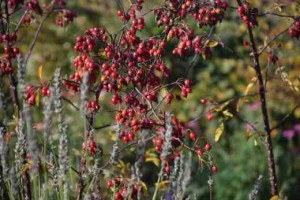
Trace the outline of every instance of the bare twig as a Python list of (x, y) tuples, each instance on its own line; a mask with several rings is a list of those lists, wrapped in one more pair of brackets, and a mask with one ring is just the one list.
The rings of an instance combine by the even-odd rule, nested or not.
[(275, 125), (272, 129), (271, 127), (271, 131), (272, 131), (278, 128), (285, 123), (288, 118), (300, 107), (300, 102), (298, 102), (291, 111), (282, 118), (281, 121), (279, 121), (277, 125)]
[(24, 62), (24, 66), (26, 67), (29, 59), (33, 51), (35, 45), (37, 41), (39, 34), (40, 36), (42, 26), (47, 18), (50, 14), (51, 13), (47, 13), (44, 15), (43, 16), (40, 23), (39, 24), (37, 29), (35, 33), (35, 35), (31, 44), (27, 55)]
[(285, 29), (272, 38), (263, 48), (262, 46), (262, 49), (257, 52), (258, 56), (265, 51), (268, 46), (269, 46), (277, 39), (282, 35), (289, 30), (289, 28), (295, 23), (290, 24), (286, 29)]
[(265, 12), (267, 13), (263, 13), (258, 15), (259, 17), (267, 15), (270, 15), (279, 17), (288, 18), (294, 19), (297, 17), (290, 15), (285, 15), (277, 13), (269, 12)]

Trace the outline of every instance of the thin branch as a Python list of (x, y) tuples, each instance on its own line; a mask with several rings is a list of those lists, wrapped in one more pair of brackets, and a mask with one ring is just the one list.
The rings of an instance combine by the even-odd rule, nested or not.
[(250, 94), (237, 96), (224, 100), (223, 100), (219, 102), (214, 103), (214, 106), (211, 108), (202, 113), (194, 119), (191, 121), (189, 122), (195, 122), (197, 121), (206, 115), (214, 109), (220, 106), (221, 105), (231, 101), (237, 100), (245, 98), (252, 96), (260, 95), (258, 94), (260, 93), (252, 93)]
[(296, 17), (291, 15), (285, 15), (271, 12), (267, 12), (265, 13), (260, 14), (257, 16), (262, 17), (263, 16), (270, 15), (280, 17), (287, 18), (296, 19)]
[[(278, 195), (277, 178), (276, 174), (275, 161), (271, 136), (271, 130), (269, 121), (269, 117), (267, 104), (266, 99), (264, 83), (259, 59), (259, 55), (255, 41), (252, 29), (253, 28), (248, 25), (247, 26), (248, 31), (252, 52), (252, 56), (254, 64), (254, 67), (258, 81), (259, 85), (259, 92), (261, 104), (261, 110), (263, 118), (265, 132), (266, 132), (265, 144), (268, 155), (269, 174), (269, 178), (271, 189), (271, 195), (274, 196)], [(243, 5), (241, 0), (237, 0), (238, 5), (241, 6)]]
[(35, 45), (37, 41), (39, 34), (40, 36), (42, 26), (47, 18), (50, 14), (51, 13), (46, 13), (42, 18), (41, 22), (40, 22), (38, 27), (35, 33), (34, 39), (33, 40), (30, 46), (29, 51), (26, 58), (24, 62), (24, 66), (26, 67), (29, 59), (33, 51)]
[(269, 46), (282, 35), (289, 30), (289, 28), (295, 23), (290, 24), (286, 29), (285, 29), (279, 33), (266, 44), (258, 53), (258, 55), (259, 55), (264, 52), (267, 47)]
[(103, 129), (114, 125), (111, 124), (106, 124), (101, 126), (95, 127), (93, 128), (96, 130), (98, 130)]
[(62, 96), (62, 98), (61, 96), (62, 100), (66, 101), (68, 103), (74, 108), (78, 111), (80, 111), (80, 108), (75, 105), (72, 101)]
[(28, 10), (26, 10), (23, 14), (18, 23), (14, 31), (17, 32), (19, 29), (21, 25), (23, 20), (28, 12)]
[(160, 119), (156, 113), (151, 103), (145, 96), (140, 90), (139, 92), (139, 89), (135, 87), (135, 90), (145, 99), (152, 111), (152, 112), (159, 122), (162, 123)]
[(277, 125), (275, 125), (272, 129), (271, 127), (271, 131), (272, 131), (278, 128), (285, 123), (288, 118), (300, 107), (300, 102), (298, 102), (291, 111), (282, 118), (281, 121), (279, 121)]

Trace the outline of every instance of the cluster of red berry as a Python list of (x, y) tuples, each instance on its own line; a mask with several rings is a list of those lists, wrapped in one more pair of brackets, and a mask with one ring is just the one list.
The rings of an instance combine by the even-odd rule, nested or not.
[(30, 85), (26, 87), (25, 94), (25, 100), (28, 105), (33, 106), (36, 104), (36, 97), (37, 93), (36, 92), (36, 88), (34, 86)]
[(169, 5), (169, 10), (165, 9), (154, 9), (154, 13), (157, 17), (157, 23), (160, 27), (163, 24), (169, 27), (173, 22), (174, 16), (178, 16), (182, 19), (189, 15), (193, 16), (197, 21), (200, 27), (207, 26), (212, 26), (222, 21), (225, 12), (229, 4), (225, 1), (217, 0), (215, 2), (207, 1), (202, 1), (188, 0), (184, 2), (177, 0), (170, 0)]
[[(5, 43), (4, 50), (5, 57), (0, 58), (0, 75), (5, 75), (12, 74), (14, 71), (13, 63), (15, 58), (20, 52), (19, 47), (13, 47), (14, 43), (16, 43), (17, 37), (16, 31), (10, 34), (2, 34), (0, 38), (0, 44)], [(22, 6), (26, 11), (25, 15), (20, 19), (20, 23), (25, 24), (30, 24), (32, 19), (37, 15), (43, 15), (43, 9), (48, 9), (46, 3), (44, 3), (40, 7), (40, 0), (32, 0), (28, 1), (20, 0), (8, 0), (7, 3), (9, 9), (8, 14), (14, 13), (14, 10)], [(72, 21), (75, 15), (65, 8), (66, 4), (63, 0), (54, 1), (56, 5), (51, 5), (51, 10), (47, 12), (55, 11), (56, 8), (61, 9), (67, 13), (65, 17), (68, 23)], [(34, 101), (31, 99), (30, 104), (32, 105)]]
[(190, 92), (191, 94), (191, 87), (190, 89), (191, 85), (191, 80), (186, 79), (184, 82), (184, 84), (181, 88), (181, 96), (186, 98), (187, 97)]
[(82, 149), (87, 151), (88, 152), (93, 155), (96, 155), (97, 152), (99, 152), (99, 147), (98, 149), (96, 142), (92, 139), (94, 138), (89, 137), (88, 141), (87, 142), (83, 142), (82, 145)]
[(297, 19), (292, 26), (292, 27), (289, 28), (289, 33), (290, 37), (298, 39), (300, 38), (300, 19)]
[[(185, 123), (179, 121), (176, 117), (172, 117), (171, 123), (173, 128), (172, 131), (172, 138), (171, 143), (173, 147), (177, 147), (178, 146), (183, 142), (185, 133), (186, 133)], [(165, 138), (164, 140), (166, 131), (165, 128), (161, 127), (159, 127), (156, 132), (156, 137), (152, 139), (152, 142), (154, 146), (155, 151), (159, 153), (161, 152), (164, 144)]]
[(9, 9), (15, 10), (14, 9), (19, 5), (20, 5), (24, 4), (24, 0), (8, 0), (8, 5)]
[(25, 100), (28, 105), (32, 106), (36, 105), (36, 100), (38, 92), (41, 92), (41, 94), (43, 97), (50, 96), (50, 90), (48, 86), (46, 85), (38, 86), (28, 85), (25, 90)]
[[(117, 177), (118, 178), (109, 179), (107, 182), (107, 188), (112, 189), (114, 189), (115, 196), (114, 197), (115, 200), (124, 200), (127, 195), (128, 195), (130, 195), (129, 199), (136, 199), (139, 191), (139, 189), (142, 194), (143, 192), (143, 187), (142, 187), (138, 184), (134, 184), (132, 187), (131, 191), (128, 191), (128, 182), (125, 178)], [(128, 193), (128, 192), (132, 192), (129, 194)]]
[(248, 2), (244, 2), (241, 6), (238, 7), (238, 14), (239, 16), (248, 26), (253, 27), (258, 25), (257, 16), (258, 18), (258, 9), (256, 8), (252, 8)]
[[(138, 32), (143, 30), (146, 26), (144, 15), (140, 13), (137, 7), (143, 5), (136, 2), (127, 12), (123, 11), (118, 11), (118, 15), (125, 25), (122, 29), (122, 33), (116, 37), (109, 37), (105, 30), (100, 28), (93, 28), (86, 31), (85, 35), (77, 37), (74, 50), (80, 54), (74, 59), (74, 65), (75, 73), (69, 76), (70, 81), (65, 81), (66, 87), (77, 92), (80, 90), (80, 86), (84, 72), (88, 73), (88, 83), (91, 88), (100, 88), (100, 90), (111, 94), (111, 104), (118, 105), (118, 109), (115, 115), (115, 120), (120, 124), (121, 128), (118, 137), (124, 144), (131, 142), (140, 137), (139, 130), (151, 130), (154, 134), (152, 141), (155, 151), (161, 153), (165, 141), (166, 127), (166, 112), (162, 109), (158, 111), (154, 107), (164, 101), (169, 105), (174, 98), (174, 93), (178, 92), (173, 89), (168, 91), (165, 98), (161, 98), (159, 94), (162, 88), (166, 88), (163, 84), (165, 78), (169, 77), (171, 72), (162, 58), (166, 50), (168, 40), (176, 37), (179, 40), (178, 45), (173, 51), (174, 54), (185, 55), (193, 51), (197, 53), (204, 53), (208, 58), (211, 53), (209, 47), (205, 47), (206, 40), (203, 38), (194, 34), (194, 32), (181, 24), (173, 24), (177, 14), (174, 14), (172, 8), (166, 6), (160, 9), (154, 9), (153, 12), (157, 17), (159, 26), (165, 24), (164, 37), (150, 37), (145, 39), (140, 37)], [(188, 132), (184, 123), (173, 117), (171, 121), (172, 129), (172, 134), (171, 145), (175, 148), (183, 144)], [(181, 79), (176, 81), (174, 85), (180, 88), (180, 96), (186, 98), (191, 92), (191, 80), (185, 79)], [(87, 107), (91, 112), (96, 112), (101, 108), (97, 100), (92, 100), (88, 102)], [(227, 3), (220, 1), (216, 1), (213, 10), (217, 10), (225, 11), (227, 7)], [(170, 172), (172, 162), (168, 160), (165, 171)], [(190, 137), (194, 142), (198, 139), (197, 135), (190, 133)], [(112, 181), (109, 184), (111, 188), (115, 183)], [(118, 193), (121, 199), (122, 192)], [(190, 14), (193, 12), (188, 10)], [(217, 20), (221, 20), (221, 16)]]
[(41, 92), (42, 96), (47, 97), (45, 96), (50, 96), (51, 92), (50, 94), (50, 90), (48, 86), (42, 86)]
[(21, 21), (22, 24), (26, 25), (30, 24), (33, 19), (34, 19), (34, 15), (30, 14), (28, 14), (25, 16), (24, 17)]
[(12, 47), (12, 45), (16, 42), (17, 38), (17, 34), (15, 32), (11, 34), (3, 34), (0, 38), (0, 44), (5, 44), (4, 49), (4, 53), (5, 57), (0, 58), (0, 73), (1, 75), (5, 75), (12, 74), (14, 70), (12, 65), (13, 59), (15, 59), (18, 53), (19, 55), (20, 51), (18, 47)]
[(65, 81), (64, 84), (66, 87), (75, 92), (79, 92), (79, 84), (76, 84), (82, 82), (83, 73), (86, 72), (88, 73), (88, 82), (91, 84), (95, 83), (96, 79), (96, 72), (97, 74), (99, 64), (96, 63), (92, 57), (94, 56), (93, 52), (95, 48), (98, 43), (105, 42), (108, 38), (104, 29), (96, 28), (92, 28), (88, 30), (87, 30), (83, 36), (78, 36), (76, 39), (76, 43), (74, 46), (74, 50), (80, 54), (76, 57), (75, 57), (73, 61), (74, 67), (77, 71), (75, 73), (70, 75), (69, 78), (72, 81)]
[(29, 11), (33, 13), (36, 13), (41, 15), (43, 12), (39, 2), (39, 0), (32, 0), (28, 2), (27, 2), (25, 6), (27, 9)]
[(200, 54), (204, 54), (206, 58), (210, 58), (211, 56), (211, 48), (208, 46), (206, 46), (207, 39), (201, 36), (195, 36), (193, 31), (185, 27), (175, 27), (170, 30), (168, 34), (168, 38), (170, 39), (174, 37), (178, 38), (179, 40), (177, 47), (173, 49), (173, 54), (177, 54), (181, 56), (188, 56), (193, 51), (196, 53)]
[(70, 10), (65, 9), (61, 11), (60, 12), (55, 21), (56, 24), (62, 27), (66, 27), (68, 25), (73, 22), (74, 18), (78, 17), (76, 16), (78, 15)]
[(90, 112), (95, 112), (99, 110), (100, 109), (100, 105), (99, 104), (96, 100), (91, 100), (93, 101), (89, 101), (86, 106), (88, 110), (92, 111)]
[(218, 23), (219, 22), (221, 22), (224, 17), (225, 12), (228, 6), (228, 3), (224, 1), (219, 0), (215, 0), (217, 1), (213, 4), (214, 3), (207, 3), (207, 1), (204, 5), (200, 6), (200, 9), (192, 14), (194, 18), (198, 21), (200, 27), (207, 26), (207, 25), (212, 26)]
[(124, 130), (122, 130), (119, 135), (119, 138), (123, 140), (121, 141), (125, 144), (134, 140), (135, 136), (134, 132), (128, 132)]

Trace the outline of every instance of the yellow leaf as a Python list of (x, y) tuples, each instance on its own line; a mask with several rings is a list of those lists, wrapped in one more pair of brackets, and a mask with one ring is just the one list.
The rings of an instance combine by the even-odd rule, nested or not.
[(278, 195), (274, 195), (276, 196), (273, 196), (269, 199), (272, 200), (280, 200)]
[(107, 60), (108, 58), (107, 54), (106, 53), (103, 49), (100, 49), (98, 53), (98, 54), (102, 59)]
[(116, 137), (117, 138), (115, 133), (111, 132), (109, 132), (110, 139), (113, 141), (116, 141)]
[(42, 82), (43, 76), (43, 65), (41, 65), (40, 67), (39, 65), (38, 72), (38, 76), (40, 80), (40, 82)]
[(218, 42), (216, 41), (208, 41), (205, 46), (208, 47), (212, 48), (213, 47), (217, 46), (218, 44)]
[(168, 180), (164, 181), (162, 181), (158, 184), (158, 188), (162, 190), (166, 189), (167, 188), (170, 181)]
[(149, 150), (146, 151), (145, 156), (146, 157), (145, 162), (151, 162), (158, 167), (159, 167), (160, 163), (160, 159), (158, 158), (157, 154), (156, 154), (149, 149)]
[(234, 115), (227, 110), (223, 110), (225, 111), (222, 111), (222, 114), (225, 116), (232, 118), (233, 116)]
[(124, 163), (123, 161), (119, 161), (117, 165), (115, 166), (118, 167), (120, 170), (121, 174), (125, 174), (126, 172), (130, 171), (130, 168), (129, 163)]
[[(244, 92), (244, 94), (245, 96), (249, 94), (249, 92), (252, 88), (256, 82), (257, 80), (257, 78), (255, 77), (251, 79), (251, 81), (247, 86)], [(236, 111), (239, 112), (240, 104), (240, 102), (247, 102), (248, 100), (247, 98), (243, 98), (238, 101)]]
[(254, 139), (254, 146), (257, 147), (258, 145), (258, 143), (257, 139)]
[(256, 84), (257, 78), (255, 77), (251, 79), (251, 81), (246, 88), (245, 93), (244, 91), (244, 95), (247, 95), (251, 89), (254, 85), (255, 82)]
[(219, 106), (214, 109), (215, 112), (219, 112), (223, 110), (224, 110), (224, 109), (228, 104), (229, 106), (230, 101), (226, 101), (226, 102)]
[(146, 184), (143, 182), (142, 183), (142, 191), (146, 194), (148, 189)]
[(221, 136), (222, 136), (224, 129), (224, 124), (223, 123), (216, 129), (215, 134), (215, 142), (219, 142)]
[(160, 161), (158, 158), (153, 157), (149, 157), (145, 159), (145, 162), (151, 162), (158, 167), (159, 167)]
[(251, 130), (247, 130), (244, 136), (246, 140), (247, 139), (248, 140), (250, 138), (254, 135), (252, 131)]
[(280, 4), (276, 3), (274, 5), (274, 9), (278, 11), (278, 12), (282, 12), (282, 8), (284, 8), (284, 4)]

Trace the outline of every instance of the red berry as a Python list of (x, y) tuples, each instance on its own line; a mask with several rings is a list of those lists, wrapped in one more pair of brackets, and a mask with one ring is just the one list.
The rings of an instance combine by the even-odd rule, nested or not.
[(203, 155), (203, 151), (200, 149), (199, 149), (196, 151), (197, 155), (201, 157)]
[(214, 118), (213, 117), (212, 112), (208, 112), (207, 115), (207, 120), (210, 121)]
[(15, 47), (14, 49), (13, 47), (13, 51), (15, 54), (19, 54), (20, 50), (19, 52), (19, 48)]
[(212, 166), (212, 171), (215, 173), (219, 172), (218, 171), (218, 170), (217, 166), (213, 165), (215, 166)]
[(124, 199), (121, 193), (120, 192), (116, 192), (115, 196), (115, 200), (123, 200)]
[(197, 136), (195, 132), (190, 132), (189, 137), (191, 140), (195, 141), (197, 138)]
[(168, 93), (166, 96), (167, 102), (167, 104), (170, 104), (171, 103), (173, 98), (173, 94), (172, 93)]
[(206, 151), (210, 151), (211, 150), (211, 146), (210, 143), (207, 143), (204, 148)]
[(203, 104), (204, 105), (208, 103), (208, 100), (206, 99), (202, 99), (200, 100), (201, 104)]
[(107, 188), (110, 188), (114, 185), (112, 180), (108, 180), (107, 183)]
[(48, 87), (47, 86), (43, 86), (42, 91), (42, 96), (50, 96), (50, 91)]
[(170, 172), (170, 166), (168, 165), (166, 165), (165, 170), (165, 171), (168, 175)]

